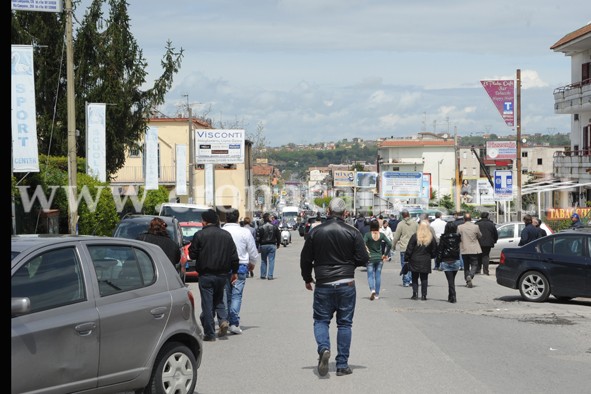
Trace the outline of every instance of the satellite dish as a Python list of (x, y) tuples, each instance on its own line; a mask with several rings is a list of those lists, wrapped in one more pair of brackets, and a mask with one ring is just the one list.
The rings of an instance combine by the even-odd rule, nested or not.
[(447, 133), (445, 133), (445, 135), (444, 133), (442, 137), (445, 139), (447, 139), (449, 137)]

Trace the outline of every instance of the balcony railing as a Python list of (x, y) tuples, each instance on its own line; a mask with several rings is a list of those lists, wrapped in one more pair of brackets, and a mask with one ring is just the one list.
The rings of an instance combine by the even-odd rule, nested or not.
[(591, 181), (591, 149), (587, 148), (587, 149), (568, 151), (556, 151), (553, 156), (554, 177), (573, 179), (580, 181), (582, 180)]
[(563, 113), (561, 114), (575, 113), (575, 111), (585, 111), (591, 109), (591, 79), (585, 79), (585, 80), (557, 88), (553, 92), (555, 103), (555, 113)]
[[(114, 184), (141, 184), (145, 182), (144, 171), (142, 166), (126, 166), (118, 171), (111, 183)], [(176, 180), (176, 170), (175, 166), (160, 166), (158, 170), (159, 178), (158, 180), (160, 184), (175, 184)]]

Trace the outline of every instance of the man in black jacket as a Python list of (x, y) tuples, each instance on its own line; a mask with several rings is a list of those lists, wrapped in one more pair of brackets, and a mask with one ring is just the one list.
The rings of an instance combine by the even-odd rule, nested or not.
[(484, 275), (489, 275), (489, 254), (491, 249), (496, 243), (498, 239), (498, 232), (495, 224), (489, 218), (488, 212), (482, 212), (480, 216), (481, 218), (476, 222), (481, 232), (482, 236), (479, 240), (482, 252), (478, 256), (478, 263), (476, 271), (477, 275), (484, 271)]
[(273, 216), (266, 212), (263, 216), (264, 224), (257, 229), (257, 237), (260, 250), (261, 259), (260, 278), (263, 279), (273, 280), (274, 276), (274, 267), (277, 248), (281, 245), (281, 236), (279, 228), (272, 223)]
[[(189, 250), (189, 256), (196, 261), (196, 270), (199, 274), (199, 287), (202, 311), (200, 317), (203, 328), (205, 341), (215, 341), (215, 322), (216, 306), (224, 302), (223, 300), (228, 273), (231, 272), (231, 284), (236, 280), (239, 267), (239, 259), (235, 243), (230, 233), (219, 227), (219, 219), (217, 214), (212, 208), (202, 214), (203, 229), (194, 234)], [(217, 310), (219, 321), (219, 336), (225, 336), (229, 327), (227, 309), (221, 307)]]
[[(300, 262), (301, 274), (307, 289), (314, 292), (313, 310), (314, 332), (319, 357), (318, 366), (318, 372), (320, 376), (325, 376), (328, 372), (328, 363), (330, 356), (330, 346), (329, 327), (332, 317), (336, 312), (337, 336), (336, 376), (348, 375), (352, 373), (348, 363), (352, 327), (356, 298), (356, 291), (354, 277), (356, 267), (365, 266), (369, 261), (369, 255), (361, 234), (358, 229), (345, 223), (343, 219), (346, 209), (346, 205), (343, 199), (337, 197), (332, 199), (329, 204), (329, 218), (310, 232), (301, 251)], [(311, 277), (314, 270), (315, 280)], [(313, 289), (314, 282), (317, 286)]]
[(521, 233), (521, 237), (518, 246), (523, 246), (536, 239), (539, 237), (539, 233), (536, 227), (532, 223), (532, 215), (526, 214), (523, 219), (525, 226)]

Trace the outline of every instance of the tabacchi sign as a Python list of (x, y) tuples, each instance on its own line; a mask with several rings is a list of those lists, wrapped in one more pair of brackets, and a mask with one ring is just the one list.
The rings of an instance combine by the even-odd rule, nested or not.
[(513, 127), (514, 125), (514, 80), (485, 80), (481, 82), (483, 86), (506, 123), (506, 125)]

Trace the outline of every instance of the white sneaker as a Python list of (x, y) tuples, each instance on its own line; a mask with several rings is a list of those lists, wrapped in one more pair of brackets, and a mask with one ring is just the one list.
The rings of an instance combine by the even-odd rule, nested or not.
[(238, 335), (242, 333), (242, 331), (239, 326), (231, 325), (230, 324), (229, 331), (232, 333)]

